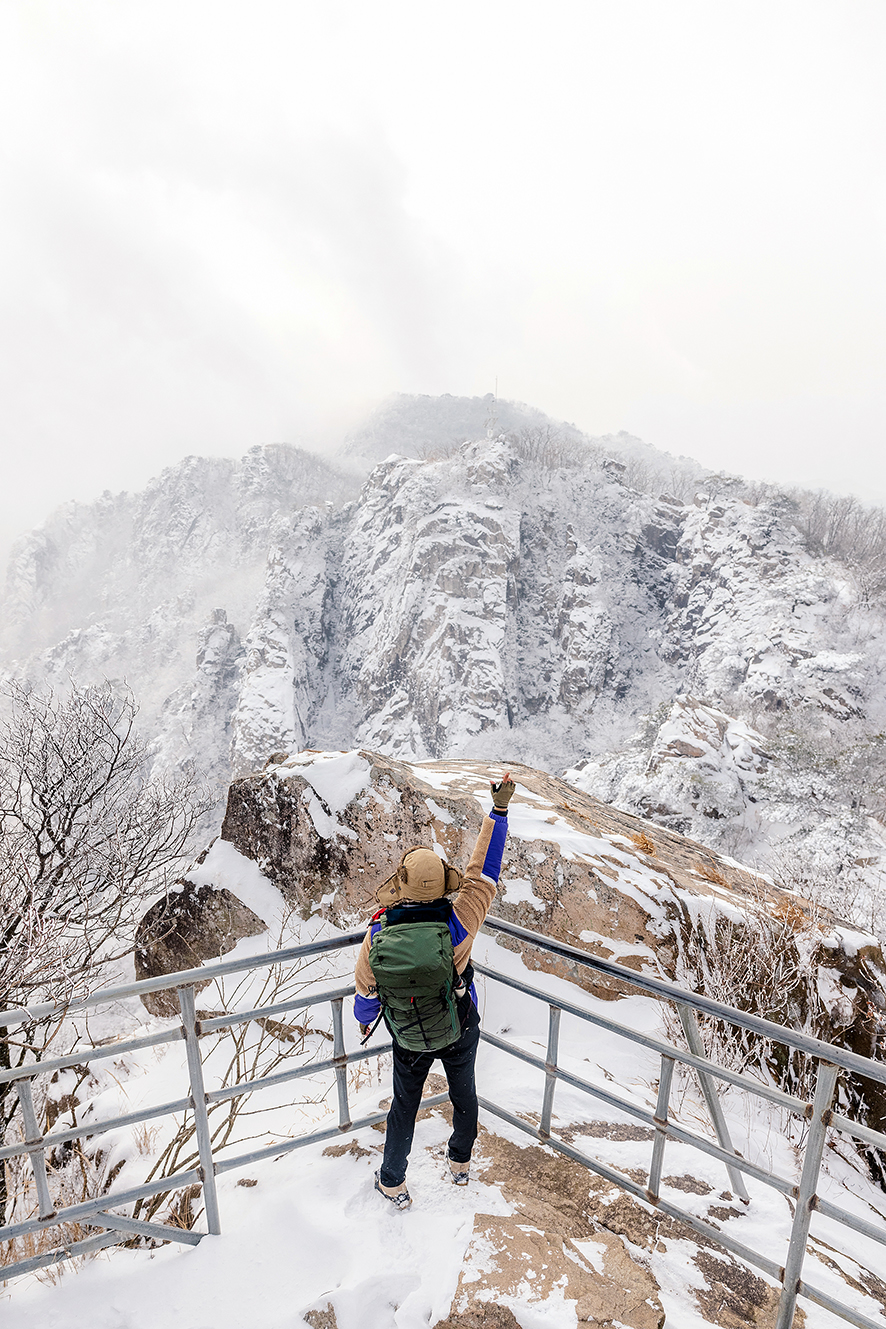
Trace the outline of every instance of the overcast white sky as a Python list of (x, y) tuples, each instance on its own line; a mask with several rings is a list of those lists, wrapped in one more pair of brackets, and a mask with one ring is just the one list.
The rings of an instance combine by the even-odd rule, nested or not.
[(886, 5), (880, 0), (721, 0), (437, 0), (0, 0), (0, 376), (3, 464), (0, 537), (37, 522), (62, 499), (133, 487), (188, 453), (238, 455), (257, 442), (334, 440), (375, 401), (393, 391), (481, 394), (495, 387), (595, 433), (624, 430), (718, 468), (845, 491), (886, 503), (886, 77)]

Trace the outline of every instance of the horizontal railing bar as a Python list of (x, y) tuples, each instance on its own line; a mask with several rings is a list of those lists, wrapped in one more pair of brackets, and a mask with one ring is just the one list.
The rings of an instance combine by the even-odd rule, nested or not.
[(32, 1079), (36, 1076), (103, 1058), (179, 1040), (183, 1037), (181, 1026), (171, 1030), (164, 1031), (134, 1039), (102, 1045), (54, 1059), (29, 1063), (21, 1067), (0, 1071), (0, 1083), (24, 1079)]
[(201, 1035), (259, 1018), (266, 1018), (293, 1010), (306, 1009), (311, 1006), (327, 1001), (346, 998), (354, 994), (355, 988), (352, 983), (346, 987), (278, 1004), (268, 1007), (261, 1007), (248, 1011), (198, 1021), (198, 1030)]
[(261, 955), (194, 968), (101, 990), (69, 1002), (53, 1003), (9, 1009), (0, 1013), (0, 1027), (60, 1015), (133, 996), (199, 983), (205, 983), (230, 974), (285, 963), (291, 960), (362, 944), (366, 929), (338, 937), (287, 948)]
[[(351, 1122), (344, 1128), (335, 1125), (316, 1132), (228, 1159), (220, 1161), (216, 1166), (216, 1173), (219, 1175), (270, 1157), (277, 1157), (301, 1147), (328, 1139), (340, 1137), (385, 1121), (387, 1117), (387, 1111), (382, 1111)], [(450, 1100), (447, 1092), (420, 1100), (419, 1109), (433, 1107)]]
[[(638, 1119), (651, 1128), (663, 1131), (670, 1139), (703, 1152), (751, 1176), (785, 1195), (792, 1196), (796, 1194), (795, 1185), (751, 1163), (735, 1153), (724, 1150), (716, 1144), (678, 1126), (671, 1120), (664, 1124), (657, 1123), (653, 1113), (636, 1105), (557, 1066), (553, 1073), (557, 1079), (612, 1106)], [(481, 1039), (531, 1065), (541, 1071), (547, 1071), (544, 1061), (492, 1035), (481, 1033)]]
[(847, 1211), (817, 1196), (813, 1212), (834, 1220), (881, 1244), (886, 1245), (886, 1226), (878, 1228), (864, 1219), (859, 1218)]
[(104, 1133), (115, 1128), (136, 1124), (157, 1117), (187, 1110), (192, 1106), (189, 1098), (169, 1102), (114, 1118), (86, 1122), (82, 1125), (44, 1136), (38, 1142), (17, 1144), (0, 1148), (0, 1159), (36, 1152), (42, 1149), (50, 1149), (74, 1139), (85, 1138)]
[[(774, 1262), (745, 1246), (727, 1234), (662, 1198), (653, 1201), (648, 1193), (622, 1173), (584, 1155), (552, 1135), (540, 1141), (634, 1196), (657, 1211), (686, 1224), (713, 1242), (731, 1251), (780, 1282), (781, 1270)], [(504, 1120), (516, 1128), (538, 1139), (537, 1131), (520, 1119), (481, 1097), (479, 1103), (481, 1107)]]
[(0, 1228), (0, 1242), (56, 1225), (90, 1216), (112, 1205), (124, 1205), (170, 1190), (176, 1190), (202, 1181), (199, 1170), (191, 1169), (118, 1193), (114, 1193), (58, 1211), (54, 1216), (46, 1219), (34, 1219), (18, 1224)]
[(845, 1132), (857, 1139), (886, 1151), (886, 1134), (865, 1126), (835, 1112), (830, 1112), (827, 1121), (828, 1126)]
[[(886, 1084), (886, 1066), (833, 1045), (717, 1002), (666, 981), (653, 978), (492, 916), (487, 916), (484, 926), (488, 931), (499, 932), (657, 996), (683, 1003), (703, 1012), (825, 1060), (867, 1078)], [(0, 1026), (67, 1013), (134, 995), (211, 981), (215, 978), (360, 944), (366, 933), (360, 931), (337, 937), (234, 961), (227, 961), (102, 990), (68, 1003), (55, 1003), (0, 1011)], [(589, 1012), (573, 1008), (533, 988), (532, 993), (586, 1019), (592, 1018)], [(742, 1078), (741, 1083), (769, 1098), (766, 1087)], [(478, 965), (477, 970), (509, 982), (505, 977)], [(710, 1072), (725, 1078), (721, 1068), (712, 1068)], [(643, 1038), (631, 1031), (637, 1042)]]
[[(639, 1119), (651, 1127), (655, 1127), (654, 1115), (649, 1111), (627, 1101), (605, 1089), (580, 1079), (558, 1067), (552, 1072), (558, 1080), (562, 1080), (618, 1109)], [(548, 1073), (545, 1061), (494, 1036), (484, 1033), (480, 1034), (482, 1040), (534, 1067), (542, 1072)]]
[[(206, 1097), (207, 1103), (223, 1102), (250, 1093), (255, 1090), (285, 1083), (295, 1079), (308, 1077), (335, 1068), (337, 1063), (335, 1058), (329, 1058), (319, 1062), (309, 1062), (297, 1067), (252, 1081), (243, 1082), (207, 1093)], [(374, 1049), (350, 1053), (346, 1058), (347, 1063), (365, 1060), (391, 1050), (393, 1044), (389, 1042)]]
[[(6, 1240), (84, 1217), (90, 1214), (99, 1214), (111, 1205), (127, 1204), (163, 1191), (177, 1189), (200, 1180), (198, 1170), (190, 1171), (158, 1179), (154, 1183), (63, 1210), (47, 1220), (32, 1220), (22, 1224), (0, 1228), (0, 1241)], [(239, 1156), (244, 1165), (261, 1157), (275, 1156), (297, 1146), (287, 1141), (284, 1146), (271, 1146), (252, 1154)], [(389, 1043), (378, 1048), (349, 1054), (348, 1062), (361, 1061), (388, 1051), (393, 1046)], [(346, 1133), (336, 1126), (326, 1131), (307, 1137), (299, 1137), (298, 1145)], [(267, 1081), (292, 1078), (319, 1070), (319, 1064), (314, 1063), (277, 1077), (267, 1077)], [(348, 1131), (386, 1120), (387, 1111), (350, 1125)], [(448, 1101), (448, 1092), (422, 1100), (420, 1107), (435, 1106)], [(216, 1163), (216, 1175), (232, 1170), (239, 1161), (227, 1159)], [(262, 1081), (233, 1088), (245, 1092), (260, 1086)], [(323, 1069), (330, 1069), (335, 1063), (331, 1060), (323, 1065)], [(217, 1091), (231, 1097), (233, 1093), (226, 1091)], [(5, 1276), (0, 1266), (0, 1281)], [(47, 1136), (43, 1143), (44, 1148), (49, 1141)], [(212, 1101), (214, 1095), (207, 1095), (208, 1100)], [(182, 1100), (187, 1107), (190, 1100)]]
[(754, 1178), (784, 1195), (793, 1198), (797, 1193), (797, 1185), (763, 1169), (736, 1153), (725, 1150), (715, 1143), (682, 1128), (670, 1121), (662, 1128), (668, 1137), (678, 1143), (695, 1148)]
[[(670, 1001), (678, 1002), (779, 1043), (786, 1045), (865, 1077), (886, 1084), (886, 1066), (837, 1046), (790, 1029), (776, 1023), (717, 1002), (712, 999), (680, 987), (676, 984), (644, 975), (617, 963), (593, 956), (573, 946), (547, 938), (499, 918), (488, 915), (483, 926), (494, 932), (500, 932), (535, 947)], [(557, 1002), (545, 995), (545, 1000)]]
[(206, 1234), (176, 1227), (152, 1223), (112, 1214), (103, 1210), (96, 1213), (89, 1221), (96, 1225), (105, 1226), (119, 1232), (140, 1235), (166, 1241), (175, 1241), (194, 1246), (198, 1244)]
[(801, 1280), (798, 1289), (799, 1295), (803, 1296), (861, 1329), (884, 1329), (885, 1320), (874, 1321), (844, 1304), (823, 1291)]
[(625, 1101), (559, 1068), (555, 1071), (557, 1078), (574, 1087), (619, 1106), (652, 1127), (661, 1130), (670, 1140), (696, 1149), (749, 1175), (786, 1195), (793, 1196), (796, 1192), (796, 1186), (748, 1161), (734, 1151), (727, 1151), (717, 1144), (679, 1126), (671, 1119), (662, 1125), (657, 1124), (653, 1114), (631, 1106)]
[[(172, 1101), (98, 1122), (86, 1122), (82, 1125), (48, 1135), (33, 1143), (22, 1142), (0, 1148), (0, 1160), (52, 1148), (78, 1138), (88, 1138), (116, 1128), (140, 1123), (153, 1118), (188, 1110), (192, 1105), (189, 1098)], [(303, 1067), (256, 1081), (246, 1082), (207, 1095), (207, 1101), (221, 1101), (258, 1088), (311, 1074), (334, 1066), (334, 1061), (328, 1060), (321, 1063), (310, 1063)], [(391, 1051), (392, 1043), (388, 1042), (372, 1048), (348, 1054), (348, 1063), (364, 1060)], [(36, 1063), (29, 1069), (38, 1073), (55, 1068), (55, 1062)], [(351, 988), (323, 994), (325, 1000), (352, 994), (355, 989)], [(201, 1031), (205, 1030), (207, 1022), (201, 1022)], [(180, 1037), (180, 1032), (169, 1036), (173, 1038)], [(75, 1059), (79, 1063), (83, 1058), (82, 1054)], [(112, 1050), (117, 1051), (121, 1045), (115, 1045)]]
[(566, 1013), (635, 1042), (662, 1056), (670, 1057), (701, 1072), (705, 1072), (747, 1091), (752, 1092), (801, 1117), (807, 1116), (811, 1110), (811, 1104), (775, 1088), (763, 1084), (738, 1072), (731, 1071), (705, 1058), (700, 1058), (651, 1036), (637, 1031), (606, 1016), (586, 1010), (505, 975), (476, 961), (474, 965), (475, 973), (490, 977), (516, 990), (558, 1007)]
[(89, 1254), (119, 1243), (120, 1239), (119, 1234), (106, 1231), (50, 1252), (5, 1266), (0, 1266), (0, 1284), (9, 1279), (26, 1273), (30, 1273), (67, 1259)]

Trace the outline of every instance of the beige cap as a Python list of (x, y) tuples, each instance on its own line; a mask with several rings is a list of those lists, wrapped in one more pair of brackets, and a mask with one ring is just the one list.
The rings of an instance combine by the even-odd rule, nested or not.
[(458, 869), (447, 863), (431, 850), (417, 846), (405, 851), (396, 872), (381, 884), (375, 893), (376, 902), (386, 907), (400, 900), (415, 902), (429, 902), (440, 898), (445, 894), (456, 894), (462, 887), (462, 874)]
[(445, 892), (445, 867), (440, 857), (432, 851), (424, 848), (417, 848), (407, 853), (402, 860), (400, 875), (400, 896), (404, 899), (419, 902), (431, 901), (442, 897)]

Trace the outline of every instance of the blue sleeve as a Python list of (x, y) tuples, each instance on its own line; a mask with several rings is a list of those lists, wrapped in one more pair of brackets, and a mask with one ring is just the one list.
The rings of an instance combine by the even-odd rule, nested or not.
[[(380, 1014), (381, 1006), (378, 997), (365, 997), (356, 992), (355, 996), (354, 1011), (355, 1019), (361, 1024), (369, 1025), (373, 1024)], [(370, 927), (370, 939), (374, 938), (381, 928), (381, 922), (373, 922)]]
[(467, 930), (453, 910), (450, 915), (448, 926), (452, 940), (453, 950), (468, 936)]
[(354, 1008), (354, 1016), (360, 1024), (369, 1025), (373, 1024), (380, 1014), (381, 1007), (378, 997), (365, 997), (357, 993), (355, 997)]
[[(453, 910), (448, 925), (454, 948), (469, 935), (467, 931)], [(475, 986), (473, 982), (469, 987), (469, 992), (474, 1005), (478, 1006)]]
[(481, 871), (484, 876), (497, 883), (500, 873), (504, 847), (507, 836), (507, 812), (498, 812), (494, 810), (489, 814), (494, 824), (489, 844)]

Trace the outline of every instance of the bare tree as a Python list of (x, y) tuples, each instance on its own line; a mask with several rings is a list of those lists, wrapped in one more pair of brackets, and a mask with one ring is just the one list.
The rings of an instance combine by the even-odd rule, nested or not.
[(845, 563), (854, 571), (863, 603), (875, 603), (886, 593), (886, 509), (866, 505), (852, 495), (839, 496), (825, 491), (793, 491), (791, 495), (797, 514), (797, 524), (806, 541), (807, 546), (813, 553), (833, 555)]
[[(149, 778), (149, 754), (135, 731), (136, 704), (130, 690), (108, 684), (84, 687), (71, 685), (62, 696), (13, 681), (5, 690), (7, 713), (0, 730), (0, 1010), (54, 1000), (67, 1001), (94, 985), (102, 969), (132, 951), (135, 928), (146, 897), (158, 893), (181, 868), (194, 829), (209, 804), (191, 775)], [(0, 1070), (42, 1058), (60, 1023), (32, 1021), (15, 1027), (0, 1026)], [(13, 1084), (0, 1084), (0, 1143), (17, 1109)], [(5, 1207), (4, 1179), (0, 1168), (0, 1223)]]

